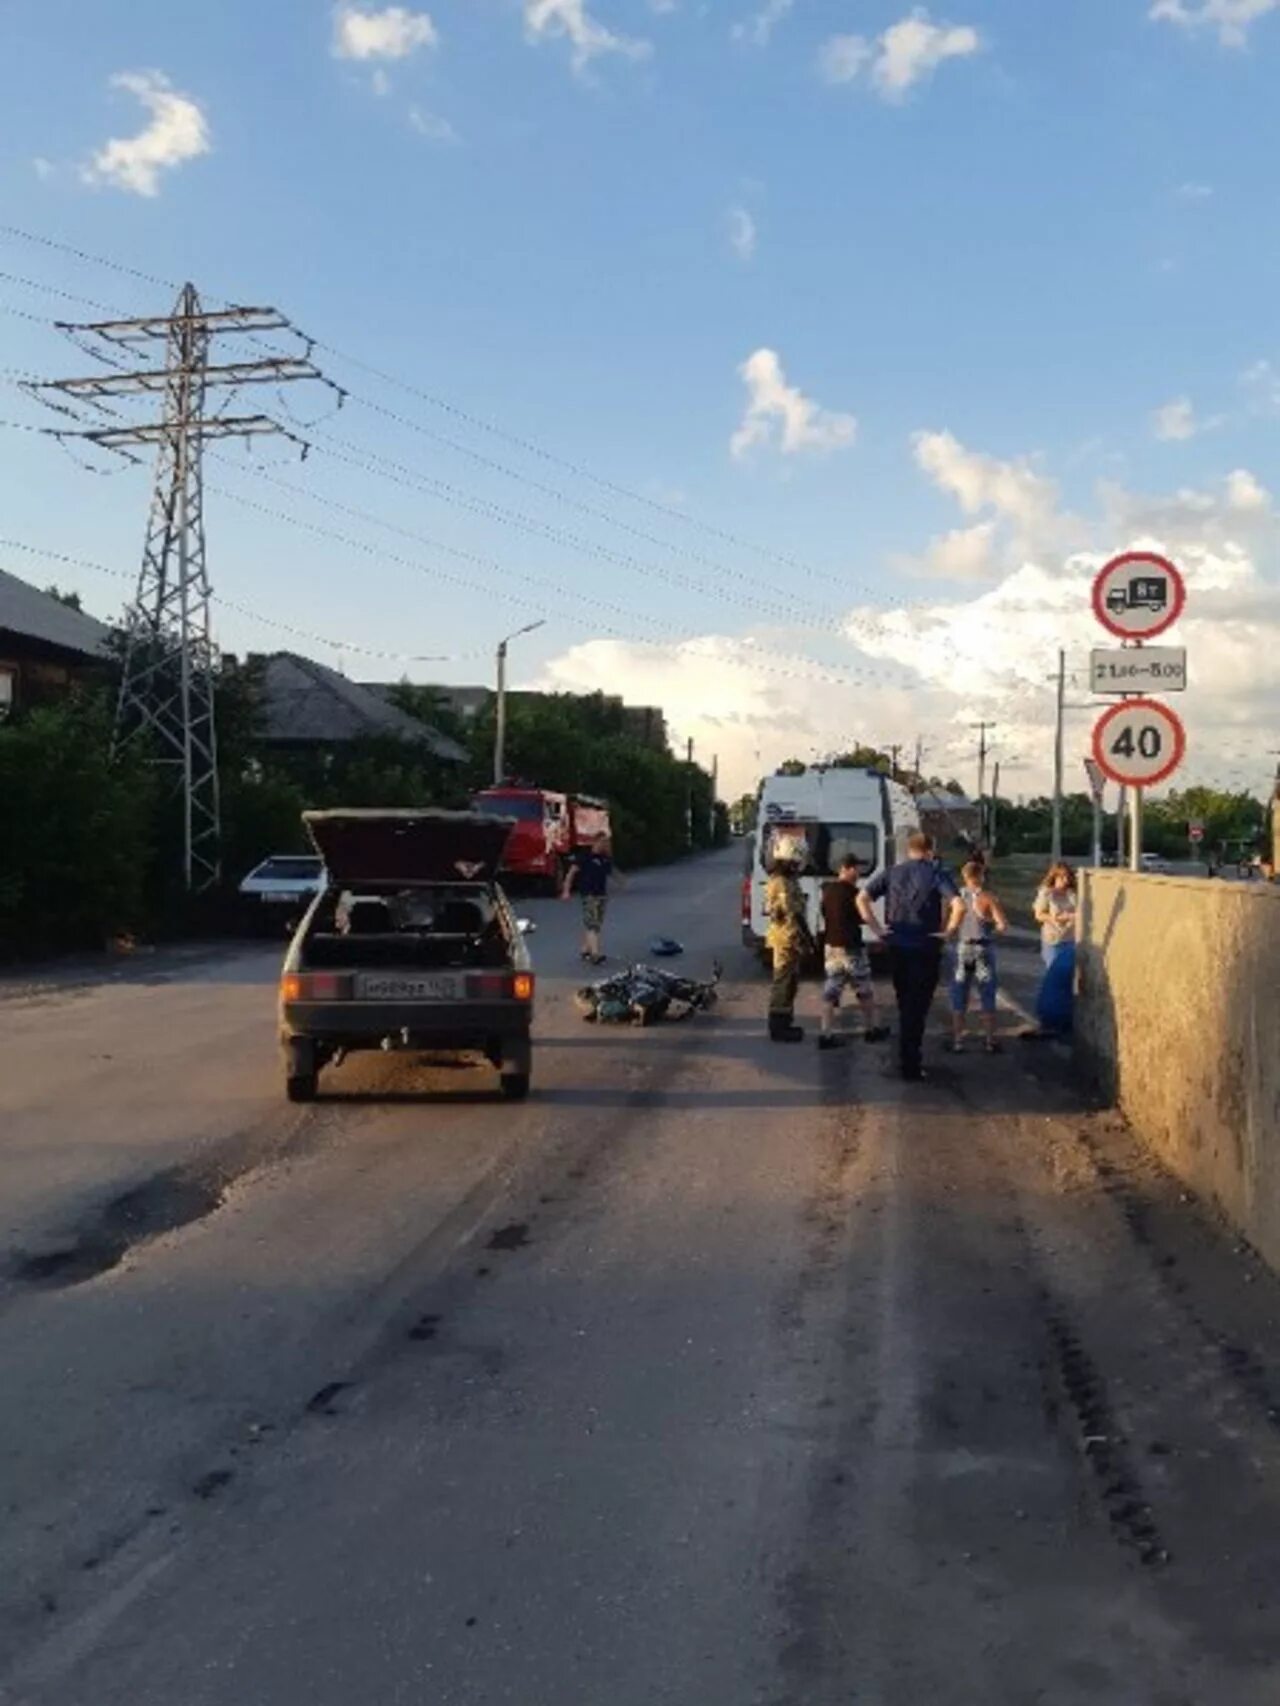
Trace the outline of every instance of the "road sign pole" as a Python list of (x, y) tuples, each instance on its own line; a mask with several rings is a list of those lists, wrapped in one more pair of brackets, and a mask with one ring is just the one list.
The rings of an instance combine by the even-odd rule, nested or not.
[(1143, 835), (1143, 788), (1134, 786), (1130, 791), (1130, 824), (1129, 869), (1134, 872), (1140, 872)]
[(1093, 802), (1093, 843), (1092, 862), (1095, 869), (1101, 867), (1102, 861), (1103, 813), (1101, 800), (1095, 791)]

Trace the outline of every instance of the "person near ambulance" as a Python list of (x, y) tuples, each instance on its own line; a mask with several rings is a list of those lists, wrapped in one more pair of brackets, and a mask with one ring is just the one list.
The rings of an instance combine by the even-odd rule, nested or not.
[(804, 1031), (794, 1023), (794, 1009), (804, 960), (815, 950), (808, 924), (806, 899), (798, 877), (809, 856), (804, 840), (784, 833), (774, 842), (765, 902), (767, 925), (766, 943), (772, 957), (773, 972), (768, 1015), (768, 1034), (774, 1042), (802, 1042)]
[(1008, 930), (1008, 919), (998, 898), (987, 885), (985, 865), (972, 859), (962, 869), (963, 886), (951, 905), (945, 932), (947, 940), (955, 943), (949, 990), (953, 1018), (952, 1053), (963, 1052), (971, 993), (976, 989), (982, 1014), (985, 1037), (984, 1046), (988, 1055), (999, 1052), (997, 1025), (998, 972), (993, 937)]
[(909, 1082), (923, 1079), (922, 1048), (925, 1028), (940, 976), (944, 911), (957, 896), (956, 882), (937, 858), (934, 839), (918, 831), (907, 838), (907, 859), (877, 873), (859, 890), (858, 909), (869, 928), (877, 925), (872, 903), (883, 898), (893, 980), (899, 1015), (899, 1052), (902, 1077)]
[[(841, 860), (837, 877), (823, 884), (821, 899), (825, 972), (821, 1030), (817, 1046), (826, 1051), (840, 1046), (844, 1039), (835, 1029), (843, 992), (851, 989), (863, 1014), (866, 1041), (877, 1042), (889, 1036), (888, 1028), (878, 1023), (870, 963), (864, 944), (865, 926), (857, 906), (860, 871), (859, 859), (850, 853)], [(878, 925), (870, 926), (877, 939), (884, 939)]]

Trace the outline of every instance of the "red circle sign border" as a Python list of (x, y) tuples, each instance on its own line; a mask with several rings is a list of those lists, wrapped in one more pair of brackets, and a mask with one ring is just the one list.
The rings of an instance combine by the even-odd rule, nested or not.
[[(1157, 785), (1174, 773), (1182, 763), (1186, 750), (1186, 731), (1178, 715), (1169, 707), (1161, 702), (1147, 698), (1129, 698), (1120, 700), (1105, 711), (1094, 726), (1092, 743), (1094, 759), (1111, 780), (1125, 787), (1149, 787)], [(1172, 757), (1159, 771), (1139, 781), (1120, 774), (1113, 768), (1104, 752), (1103, 737), (1113, 719), (1124, 712), (1136, 709), (1153, 712), (1168, 720), (1174, 735), (1174, 752)]]
[[(1097, 572), (1092, 587), (1092, 604), (1096, 619), (1112, 634), (1122, 639), (1147, 641), (1165, 633), (1182, 615), (1186, 602), (1186, 586), (1181, 572), (1172, 561), (1155, 552), (1135, 551), (1121, 554), (1111, 559)], [(1125, 565), (1138, 563), (1152, 564), (1168, 574), (1174, 586), (1174, 607), (1172, 613), (1157, 626), (1144, 630), (1139, 636), (1116, 624), (1106, 610), (1102, 592), (1103, 582), (1112, 570)]]

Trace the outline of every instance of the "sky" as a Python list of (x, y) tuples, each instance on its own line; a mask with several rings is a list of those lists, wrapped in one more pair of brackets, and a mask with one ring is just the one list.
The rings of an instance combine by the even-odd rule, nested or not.
[[(1180, 782), (1265, 788), (1280, 748), (1279, 296), (1280, 0), (954, 0), (926, 9), (902, 0), (427, 0), (426, 5), (9, 0), (0, 29), (0, 568), (79, 591), (92, 612), (117, 618), (137, 576), (151, 471), (43, 428), (100, 425), (54, 413), (23, 381), (106, 371), (53, 323), (166, 312), (187, 280), (210, 305), (273, 306), (309, 339), (323, 381), (218, 394), (215, 407), (267, 414), (290, 435), (211, 446), (204, 465), (216, 639), (229, 652), (302, 649), (360, 679), (489, 680), (497, 641), (536, 622), (510, 649), (517, 685), (605, 691), (659, 706), (734, 796), (786, 757), (816, 758), (858, 742), (924, 748), (926, 770), (975, 783), (977, 722), (988, 722), (1006, 793), (1033, 794), (1049, 782), (1056, 656), (1068, 654), (1068, 785), (1081, 787), (1089, 730), (1090, 579), (1113, 551), (1159, 546), (1186, 572), (1190, 690), (1177, 700), (1191, 736)], [(215, 362), (311, 349), (283, 332), (217, 342)], [(154, 416), (146, 399), (117, 406), (129, 423)]]

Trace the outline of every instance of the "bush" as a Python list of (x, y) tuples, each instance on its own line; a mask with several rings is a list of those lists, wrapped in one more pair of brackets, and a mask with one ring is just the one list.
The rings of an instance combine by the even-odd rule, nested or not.
[(115, 932), (137, 929), (145, 918), (157, 783), (140, 752), (126, 752), (115, 765), (110, 760), (110, 715), (101, 700), (85, 699), (34, 712), (11, 726), (0, 727), (0, 798), (3, 802), (3, 830), (0, 834), (0, 953), (102, 946)]

